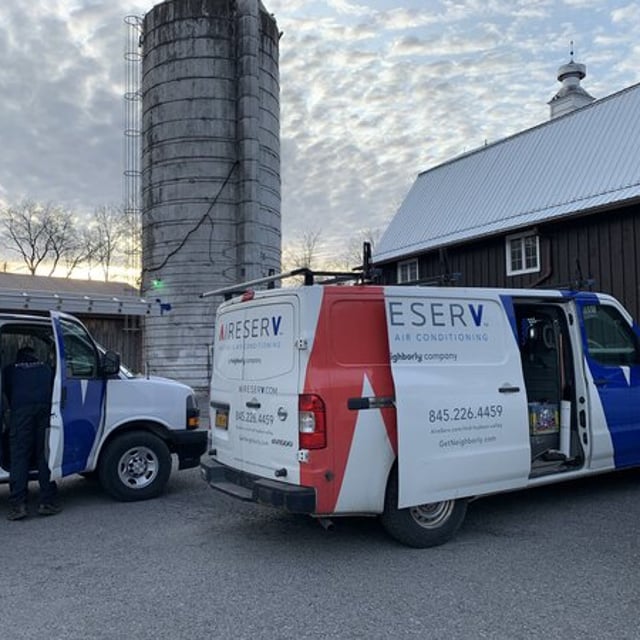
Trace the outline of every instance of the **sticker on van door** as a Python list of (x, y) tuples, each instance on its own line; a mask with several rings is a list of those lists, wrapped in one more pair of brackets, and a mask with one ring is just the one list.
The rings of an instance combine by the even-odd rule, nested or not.
[(292, 338), (293, 316), (293, 306), (287, 303), (272, 304), (268, 309), (263, 305), (247, 306), (240, 305), (228, 311), (220, 317), (216, 328), (217, 336), (214, 363), (226, 378), (237, 380), (258, 380), (271, 378), (285, 374), (293, 368), (294, 346)]

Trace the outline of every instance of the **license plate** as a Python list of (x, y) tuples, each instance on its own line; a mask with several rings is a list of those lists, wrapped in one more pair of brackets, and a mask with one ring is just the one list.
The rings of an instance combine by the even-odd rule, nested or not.
[(215, 417), (215, 427), (221, 429), (228, 429), (228, 412), (224, 412), (217, 409)]

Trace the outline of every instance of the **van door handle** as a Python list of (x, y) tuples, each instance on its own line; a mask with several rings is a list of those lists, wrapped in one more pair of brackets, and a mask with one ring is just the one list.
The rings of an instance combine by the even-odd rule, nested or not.
[(606, 384), (610, 381), (605, 378), (599, 378), (593, 380), (594, 384), (599, 387), (608, 385)]
[(502, 393), (516, 393), (520, 391), (520, 388), (518, 387), (505, 384), (499, 388), (499, 392)]
[(246, 403), (246, 407), (252, 409), (259, 409), (261, 406), (262, 405), (258, 402), (254, 400), (255, 401), (249, 401)]

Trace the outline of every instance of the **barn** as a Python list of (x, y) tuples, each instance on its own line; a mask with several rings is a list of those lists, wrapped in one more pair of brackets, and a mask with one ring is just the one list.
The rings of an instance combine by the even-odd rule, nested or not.
[[(376, 247), (373, 258), (385, 284), (403, 283), (450, 284), (466, 286), (591, 288), (612, 294), (622, 301), (636, 318), (640, 318), (640, 167), (640, 83), (595, 101), (579, 86), (585, 67), (572, 62), (559, 69), (558, 79), (566, 83), (551, 102), (551, 119), (537, 126), (465, 154), (419, 174), (406, 197)], [(560, 73), (569, 67), (575, 72), (568, 78)]]

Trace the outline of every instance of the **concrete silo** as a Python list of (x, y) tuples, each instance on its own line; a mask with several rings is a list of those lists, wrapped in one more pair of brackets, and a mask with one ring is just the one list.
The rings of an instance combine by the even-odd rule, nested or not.
[(155, 6), (144, 18), (142, 40), (142, 286), (144, 296), (172, 304), (171, 312), (162, 318), (148, 318), (145, 330), (145, 352), (150, 372), (180, 379), (204, 393), (208, 386), (214, 315), (219, 299), (199, 299), (199, 293), (243, 280), (257, 278), (279, 270), (281, 253), (278, 34), (277, 24), (259, 0), (167, 0)]

